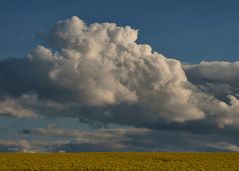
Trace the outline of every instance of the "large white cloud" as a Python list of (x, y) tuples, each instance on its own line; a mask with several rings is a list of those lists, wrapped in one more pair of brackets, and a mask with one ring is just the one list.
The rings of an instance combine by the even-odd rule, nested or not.
[(77, 17), (71, 17), (73, 18), (57, 22), (50, 31), (49, 40), (50, 44), (61, 50), (56, 53), (53, 53), (45, 47), (39, 46), (28, 56), (33, 59), (36, 58), (54, 63), (54, 66), (49, 73), (49, 77), (57, 84), (73, 91), (77, 94), (79, 102), (87, 106), (110, 106), (124, 103), (131, 104), (138, 104), (144, 106), (149, 109), (148, 117), (153, 120), (161, 119), (162, 118), (173, 121), (183, 121), (203, 118), (205, 115), (195, 104), (191, 103), (193, 97), (193, 93), (191, 89), (186, 86), (189, 84), (179, 61), (174, 59), (169, 59), (158, 53), (153, 51), (149, 45), (141, 44), (136, 43), (138, 31), (128, 26), (124, 27), (119, 27), (113, 23), (95, 23), (87, 26)]
[[(220, 90), (224, 90), (224, 84), (237, 85), (237, 81), (236, 72), (238, 68), (238, 63), (225, 63), (213, 62), (209, 63), (205, 62), (197, 65), (181, 65), (179, 60), (167, 58), (157, 52), (153, 51), (149, 44), (137, 44), (138, 31), (128, 26), (120, 27), (113, 23), (94, 23), (90, 25), (86, 24), (77, 17), (71, 17), (73, 18), (57, 22), (50, 31), (47, 37), (47, 41), (52, 49), (40, 45), (33, 49), (27, 57), (18, 61), (7, 62), (1, 66), (12, 65), (17, 66), (23, 70), (12, 71), (10, 67), (0, 68), (0, 78), (2, 78), (4, 84), (0, 86), (0, 94), (15, 96), (14, 99), (18, 98), (21, 105), (41, 114), (50, 115), (56, 114), (60, 116), (65, 115), (77, 117), (82, 121), (88, 121), (90, 120), (109, 123), (112, 122), (122, 124), (141, 126), (153, 125), (163, 121), (170, 122), (204, 121), (223, 127), (226, 125), (232, 125), (236, 126), (239, 120), (238, 100), (233, 88), (228, 91), (224, 91), (224, 99), (219, 98), (208, 86), (201, 84), (202, 80), (212, 80), (207, 83), (214, 86), (215, 81)], [(13, 83), (15, 77), (20, 77), (21, 81), (19, 86), (7, 86)], [(33, 100), (23, 100), (23, 96), (32, 97), (32, 94), (36, 94), (35, 98), (30, 98)], [(206, 92), (202, 87), (206, 87), (209, 92)], [(11, 77), (6, 79), (6, 74)], [(226, 71), (223, 73), (219, 72), (222, 70)], [(31, 69), (31, 72), (25, 69)]]

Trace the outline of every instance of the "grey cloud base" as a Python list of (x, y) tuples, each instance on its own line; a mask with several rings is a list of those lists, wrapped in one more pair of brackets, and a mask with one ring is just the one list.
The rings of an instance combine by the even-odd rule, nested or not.
[(64, 116), (77, 118), (82, 122), (92, 123), (102, 125), (112, 123), (143, 128), (171, 130), (176, 129), (186, 130), (191, 127), (196, 129), (201, 126), (205, 126), (205, 128), (219, 130), (228, 127), (236, 130), (239, 121), (238, 80), (237, 75), (239, 68), (238, 62), (204, 62), (193, 65), (182, 65), (179, 60), (167, 58), (161, 54), (152, 50), (148, 44), (136, 44), (138, 30), (133, 29), (129, 26), (120, 27), (113, 23), (95, 23), (88, 26), (76, 16), (70, 19), (59, 21), (52, 27), (46, 39), (50, 48), (40, 45), (33, 49), (26, 57), (18, 59), (7, 59), (0, 62), (0, 115), (15, 117), (37, 117), (41, 116), (52, 117), (59, 117)]

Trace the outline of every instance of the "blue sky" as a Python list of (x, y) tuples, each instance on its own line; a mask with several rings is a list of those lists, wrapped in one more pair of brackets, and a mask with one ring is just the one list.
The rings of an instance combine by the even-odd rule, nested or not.
[(191, 1), (187, 0), (178, 1), (174, 0), (135, 0), (129, 1), (91, 0), (33, 1), (1, 0), (0, 5), (0, 121), (0, 151), (57, 151), (61, 150), (70, 151), (239, 151), (238, 135), (239, 131), (239, 74), (239, 20), (238, 1), (234, 0)]
[(66, 1), (38, 1), (23, 0), (25, 1), (1, 0), (0, 13), (1, 24), (0, 33), (0, 58), (21, 57), (28, 53), (35, 45), (41, 43), (40, 39), (36, 37), (37, 33), (42, 32), (47, 32), (54, 22), (68, 18), (74, 15), (78, 16), (87, 23), (100, 22), (113, 22), (123, 26), (129, 25), (136, 29), (140, 29), (138, 42), (150, 44), (154, 50), (161, 52), (167, 56), (179, 59), (183, 61), (193, 63), (205, 60), (225, 60), (234, 61), (238, 58), (239, 50), (239, 22), (238, 1), (234, 0), (227, 1), (223, 0), (204, 1), (191, 1), (187, 0), (179, 1), (172, 0), (148, 1), (138, 0), (140, 1), (111, 1), (107, 0), (97, 1), (92, 0), (86, 1), (78, 1), (74, 0)]

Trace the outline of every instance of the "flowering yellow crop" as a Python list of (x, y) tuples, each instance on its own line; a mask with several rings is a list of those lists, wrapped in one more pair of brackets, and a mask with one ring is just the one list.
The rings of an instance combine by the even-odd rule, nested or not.
[(233, 170), (239, 170), (239, 153), (178, 153), (144, 152), (107, 152), (109, 153), (103, 152), (99, 153), (94, 152), (90, 152), (86, 153), (38, 153), (34, 154), (22, 153), (0, 153), (0, 171), (17, 170), (35, 171), (54, 170), (64, 171), (93, 170), (180, 170), (185, 171), (190, 170), (226, 170), (224, 171)]

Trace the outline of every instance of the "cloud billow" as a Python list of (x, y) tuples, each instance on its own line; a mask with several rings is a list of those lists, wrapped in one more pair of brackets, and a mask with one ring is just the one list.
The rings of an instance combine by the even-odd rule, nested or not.
[[(235, 87), (238, 83), (236, 73), (238, 66), (237, 62), (233, 63), (214, 62), (202, 63), (194, 65), (182, 65), (179, 60), (167, 58), (161, 54), (152, 50), (149, 45), (136, 43), (138, 31), (129, 26), (120, 27), (113, 23), (94, 23), (89, 26), (77, 17), (57, 22), (51, 29), (46, 39), (50, 48), (40, 45), (33, 49), (25, 58), (17, 59), (9, 59), (0, 62), (0, 85), (0, 105), (10, 99), (20, 107), (30, 111), (27, 116), (43, 115), (48, 116), (67, 116), (79, 118), (83, 122), (92, 122), (112, 123), (142, 127), (148, 127), (162, 122), (183, 124), (189, 122), (208, 123), (215, 126), (224, 127), (225, 125), (236, 126), (239, 120), (239, 102), (237, 98), (238, 89)], [(209, 87), (215, 85), (223, 90), (225, 84), (229, 88), (219, 95)], [(14, 116), (19, 114), (11, 110), (2, 110), (5, 115)]]

